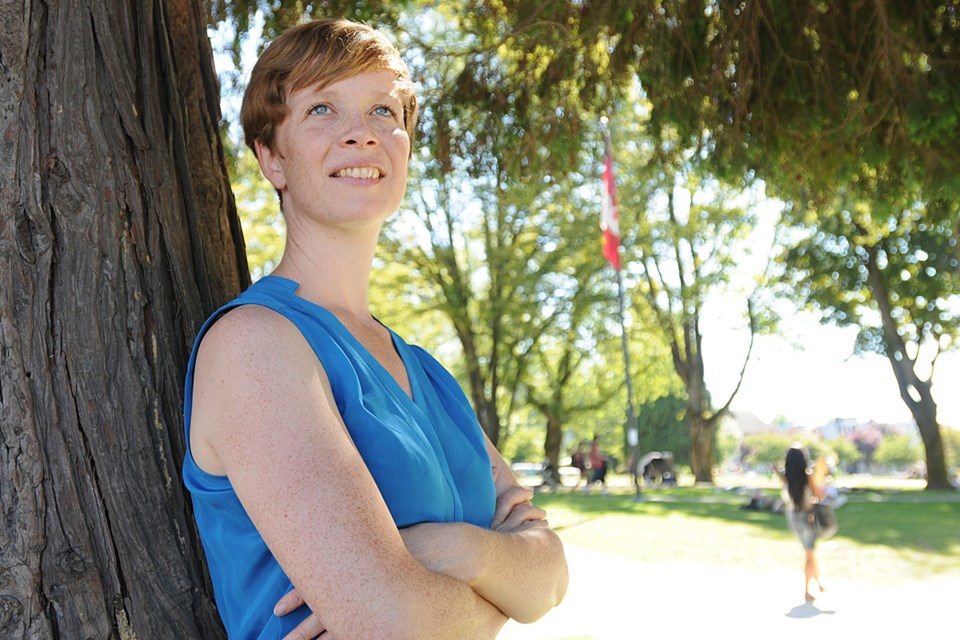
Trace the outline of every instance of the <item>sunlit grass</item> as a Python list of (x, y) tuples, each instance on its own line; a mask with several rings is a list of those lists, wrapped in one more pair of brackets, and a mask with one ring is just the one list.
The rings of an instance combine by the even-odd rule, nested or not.
[[(643, 500), (635, 502), (629, 488), (615, 482), (610, 495), (585, 495), (565, 489), (555, 494), (538, 494), (536, 502), (547, 510), (551, 524), (565, 542), (645, 562), (683, 561), (712, 563), (756, 570), (781, 569), (794, 570), (802, 559), (801, 547), (788, 528), (783, 513), (742, 510), (753, 490), (775, 495), (777, 491), (771, 487), (740, 490), (698, 487), (659, 488), (644, 491)], [(922, 491), (915, 488), (895, 489), (882, 482), (879, 489), (864, 489), (848, 493), (848, 502), (837, 511), (841, 529), (835, 538), (818, 543), (818, 558), (823, 572), (830, 576), (881, 583), (890, 583), (917, 580), (960, 571), (960, 493)]]

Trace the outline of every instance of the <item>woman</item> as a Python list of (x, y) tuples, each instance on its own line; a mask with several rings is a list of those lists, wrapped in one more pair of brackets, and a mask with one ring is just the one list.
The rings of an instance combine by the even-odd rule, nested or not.
[(805, 551), (805, 601), (810, 602), (816, 598), (810, 591), (811, 581), (815, 581), (820, 592), (825, 590), (820, 580), (815, 555), (815, 544), (819, 535), (813, 517), (813, 504), (826, 496), (823, 478), (815, 479), (811, 472), (807, 457), (800, 445), (794, 445), (787, 451), (783, 476), (785, 487), (784, 497), (785, 511), (789, 525), (800, 541)]
[(568, 580), (562, 544), (482, 431), (457, 382), (431, 355), (409, 345), (368, 313), (368, 279), (381, 224), (400, 207), (418, 107), (407, 67), (385, 36), (366, 26), (342, 20), (322, 20), (289, 29), (268, 47), (252, 72), (241, 111), (245, 137), (279, 196), (288, 231), (284, 254), (276, 269), (210, 318), (197, 337), (186, 380), (185, 427), (189, 445), (182, 474), (192, 496), (220, 613), (231, 638), (396, 638), (493, 638), (509, 616), (525, 623), (537, 619), (563, 598)]

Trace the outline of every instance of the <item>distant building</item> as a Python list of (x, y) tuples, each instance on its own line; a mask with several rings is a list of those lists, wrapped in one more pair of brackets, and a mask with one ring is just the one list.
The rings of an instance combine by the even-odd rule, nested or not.
[(838, 438), (851, 439), (855, 434), (876, 433), (878, 437), (893, 433), (897, 433), (912, 436), (916, 434), (916, 427), (914, 422), (894, 424), (882, 423), (872, 420), (863, 423), (855, 418), (835, 418), (820, 426), (813, 427), (784, 422), (777, 424), (766, 423), (751, 411), (728, 411), (728, 428), (735, 436), (742, 437), (762, 433), (781, 433), (802, 435), (811, 434), (823, 440), (833, 440)]
[(858, 428), (862, 426), (856, 419), (850, 418), (834, 418), (825, 425), (815, 428), (814, 431), (819, 437), (825, 440), (831, 440), (839, 438), (849, 438)]
[(761, 433), (767, 433), (777, 431), (773, 426), (764, 422), (752, 412), (748, 411), (729, 411), (728, 416), (732, 424), (732, 431), (741, 437)]
[(893, 424), (883, 423), (872, 420), (864, 423), (852, 418), (835, 418), (825, 425), (815, 428), (814, 432), (821, 438), (825, 440), (832, 440), (838, 438), (850, 439), (856, 434), (866, 432), (875, 432), (878, 438), (895, 433), (912, 437), (917, 434), (915, 422)]

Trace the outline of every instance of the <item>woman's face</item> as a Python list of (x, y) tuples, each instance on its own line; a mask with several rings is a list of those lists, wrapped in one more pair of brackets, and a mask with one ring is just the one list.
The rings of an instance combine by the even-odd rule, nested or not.
[(376, 71), (348, 77), (319, 89), (311, 88), (293, 92), (287, 99), (289, 114), (279, 127), (274, 152), (257, 145), (264, 174), (282, 194), (285, 215), (302, 217), (338, 226), (379, 225), (400, 206), (405, 191), (410, 142), (404, 123), (398, 81), (394, 72)]

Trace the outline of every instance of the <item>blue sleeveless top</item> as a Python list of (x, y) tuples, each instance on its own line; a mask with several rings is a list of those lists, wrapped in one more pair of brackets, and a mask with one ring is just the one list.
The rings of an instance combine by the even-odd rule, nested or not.
[(307, 607), (279, 618), (272, 613), (276, 601), (293, 587), (244, 510), (227, 476), (210, 475), (198, 467), (188, 450), (194, 370), (198, 346), (209, 327), (228, 310), (244, 304), (258, 304), (282, 314), (299, 329), (316, 354), (329, 379), (335, 401), (348, 430), (399, 528), (423, 522), (465, 522), (489, 529), (496, 499), (490, 461), (476, 416), (455, 379), (423, 349), (408, 345), (391, 331), (394, 345), (406, 368), (412, 389), (412, 399), (380, 364), (329, 311), (296, 295), (298, 283), (280, 277), (267, 275), (210, 317), (201, 329), (193, 348), (186, 373), (184, 415), (187, 446), (182, 475), (193, 501), (194, 514), (207, 559), (219, 612), (231, 639), (280, 639), (310, 613)]

